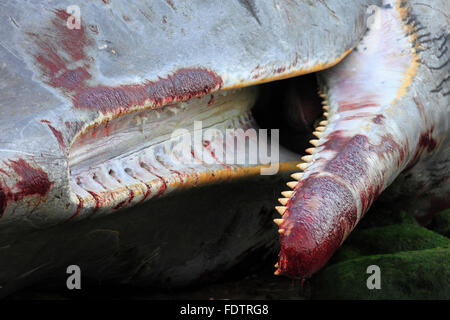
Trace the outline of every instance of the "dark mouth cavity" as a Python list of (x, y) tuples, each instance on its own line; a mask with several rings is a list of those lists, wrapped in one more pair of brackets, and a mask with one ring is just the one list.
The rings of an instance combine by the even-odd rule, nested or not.
[(280, 129), (280, 144), (288, 149), (297, 153), (303, 154), (305, 149), (310, 146), (309, 140), (316, 138), (311, 134), (319, 121), (324, 120), (323, 115), (322, 100), (318, 93), (319, 88), (318, 86), (316, 73), (312, 73), (303, 76), (277, 81), (260, 85), (259, 96), (252, 112), (259, 126), (264, 129)]

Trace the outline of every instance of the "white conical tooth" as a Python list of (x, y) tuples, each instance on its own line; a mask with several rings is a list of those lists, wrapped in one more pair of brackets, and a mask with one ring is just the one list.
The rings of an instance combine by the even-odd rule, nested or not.
[(319, 142), (319, 140), (315, 139), (313, 139), (309, 141), (310, 143), (311, 144), (316, 147), (318, 146)]
[(308, 163), (301, 163), (296, 166), (303, 171), (305, 171), (308, 167)]
[(288, 182), (287, 185), (289, 188), (294, 189), (295, 189), (296, 185), (297, 187), (298, 182), (296, 181), (291, 181), (293, 182)]
[(278, 200), (280, 203), (281, 204), (284, 206), (286, 206), (286, 205), (289, 200), (289, 198), (279, 198)]
[(283, 206), (276, 206), (275, 208), (280, 215), (283, 215), (287, 209), (287, 207)]
[(316, 148), (309, 148), (305, 150), (305, 152), (312, 155), (314, 153), (315, 149)]
[(315, 130), (320, 132), (324, 132), (326, 128), (321, 126), (318, 127), (317, 126)]
[(319, 124), (319, 125), (324, 126), (328, 125), (328, 121), (326, 120), (322, 120)]
[(273, 221), (279, 226), (286, 220), (283, 219), (274, 219)]
[(278, 232), (280, 234), (284, 234), (285, 233), (285, 229), (279, 229)]
[(322, 133), (317, 131), (314, 131), (313, 134), (315, 136), (318, 138), (320, 138), (322, 135)]
[(302, 159), (302, 160), (306, 162), (310, 162), (312, 160), (313, 156), (311, 155), (306, 155), (300, 158)]
[[(323, 115), (323, 116), (328, 118), (329, 114), (328, 112), (324, 112)], [(325, 108), (324, 106), (324, 110), (328, 111), (328, 107)]]
[(303, 175), (303, 173), (293, 173), (295, 174), (291, 174), (291, 177), (296, 180), (299, 181), (302, 179)]
[(293, 195), (294, 191), (284, 191), (280, 193), (284, 196), (282, 197), (289, 198)]

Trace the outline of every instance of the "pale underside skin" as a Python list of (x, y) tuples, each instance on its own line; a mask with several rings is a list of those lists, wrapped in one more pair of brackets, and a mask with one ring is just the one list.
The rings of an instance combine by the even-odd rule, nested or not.
[[(285, 193), (288, 197), (279, 200), (283, 206), (278, 208), (283, 217), (274, 221), (280, 226), (281, 252), (276, 274), (285, 274), (301, 278), (309, 277), (324, 265), (336, 248), (343, 242), (366, 212), (375, 198), (393, 182), (406, 169), (407, 180), (400, 179), (399, 185), (393, 189), (397, 196), (406, 194), (398, 191), (405, 187), (412, 193), (408, 195), (417, 204), (427, 187), (433, 185), (435, 199), (422, 199), (425, 203), (419, 208), (412, 208), (411, 212), (419, 217), (431, 214), (448, 206), (448, 200), (442, 200), (444, 205), (433, 207), (433, 200), (449, 198), (449, 144), (450, 138), (448, 85), (441, 91), (432, 91), (441, 80), (448, 76), (448, 54), (436, 52), (442, 43), (425, 47), (419, 40), (426, 38), (427, 28), (420, 28), (419, 22), (428, 23), (428, 17), (415, 19), (408, 25), (405, 20), (411, 15), (399, 2), (385, 1), (384, 8), (378, 11), (374, 17), (375, 22), (356, 49), (339, 65), (320, 74), (322, 80), (327, 121), (317, 131), (318, 140), (313, 141), (315, 148), (307, 151), (312, 154), (303, 159), (307, 162), (298, 166), (303, 170), (292, 176), (299, 181), (292, 192)], [(431, 69), (418, 58), (426, 59), (428, 55), (440, 55), (441, 69)], [(314, 181), (321, 182), (326, 181), (326, 187), (312, 191), (304, 191)], [(335, 185), (344, 192), (332, 193)], [(424, 160), (423, 165), (416, 166), (420, 160)], [(411, 191), (411, 184), (419, 189)], [(434, 14), (432, 10), (427, 9), (427, 14)]]

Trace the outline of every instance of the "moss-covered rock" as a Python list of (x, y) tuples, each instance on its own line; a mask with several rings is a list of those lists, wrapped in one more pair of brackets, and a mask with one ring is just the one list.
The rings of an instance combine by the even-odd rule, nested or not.
[(402, 251), (407, 251), (429, 249), (439, 247), (446, 247), (450, 246), (450, 240), (443, 236), (418, 225), (408, 224), (397, 224), (383, 227), (379, 227), (362, 230), (353, 234), (348, 240), (348, 244), (358, 248), (359, 252), (363, 255), (394, 253)]
[(450, 238), (450, 209), (441, 212), (434, 216), (432, 224), (431, 229), (436, 232), (449, 238)]
[(361, 251), (356, 247), (351, 245), (345, 244), (343, 244), (336, 252), (333, 256), (328, 263), (328, 265), (356, 258), (363, 256), (362, 255)]
[(362, 256), (377, 254), (396, 253), (396, 252), (418, 250), (429, 249), (439, 247), (450, 247), (450, 240), (442, 235), (438, 234), (415, 224), (405, 223), (400, 224), (357, 230), (351, 235), (330, 261), (331, 264)]
[[(392, 254), (376, 255), (356, 258), (331, 265), (325, 268), (312, 278), (313, 298), (318, 299), (450, 299), (450, 248), (436, 248), (432, 249), (401, 252)], [(372, 275), (367, 273), (367, 268), (372, 265), (380, 266), (381, 289), (367, 289), (367, 279)]]

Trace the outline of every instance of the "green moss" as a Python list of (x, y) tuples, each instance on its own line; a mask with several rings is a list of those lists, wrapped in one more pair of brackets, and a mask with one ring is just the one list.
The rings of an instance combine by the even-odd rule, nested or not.
[(378, 227), (362, 230), (353, 234), (348, 240), (348, 244), (358, 248), (362, 255), (393, 253), (403, 251), (429, 249), (437, 247), (449, 247), (450, 243), (449, 239), (427, 229), (426, 228), (411, 224), (400, 224), (382, 227)]
[(359, 249), (353, 246), (344, 244), (338, 249), (331, 259), (328, 264), (332, 264), (343, 261), (360, 257), (362, 255)]
[[(385, 210), (376, 210), (366, 215), (323, 270), (312, 278), (313, 298), (322, 299), (450, 299), (450, 241), (448, 237), (450, 229), (450, 209), (436, 215), (430, 228), (439, 234), (419, 225), (415, 219), (407, 213), (389, 208)], [(371, 275), (366, 272), (369, 265), (378, 265), (381, 269), (381, 278), (382, 288), (378, 290), (368, 290), (366, 282)]]
[(431, 229), (440, 234), (450, 238), (450, 209), (441, 212), (436, 215), (433, 220), (432, 226)]
[[(430, 249), (362, 257), (341, 262), (325, 268), (312, 278), (313, 290), (313, 298), (320, 299), (450, 299), (450, 248), (436, 248)], [(381, 273), (381, 289), (375, 289), (371, 290), (367, 288), (367, 280), (371, 275), (366, 272), (369, 265), (376, 265), (380, 267)]]
[(449, 239), (427, 229), (414, 224), (401, 224), (358, 230), (351, 234), (350, 236), (329, 262), (331, 264), (362, 256), (377, 254), (396, 253), (396, 252), (418, 250), (429, 249), (439, 247), (450, 247), (450, 241)]
[(406, 212), (397, 210), (393, 208), (384, 208), (372, 207), (361, 220), (358, 224), (358, 229), (366, 229), (368, 228), (385, 226), (395, 224), (408, 224), (419, 225), (415, 218)]

